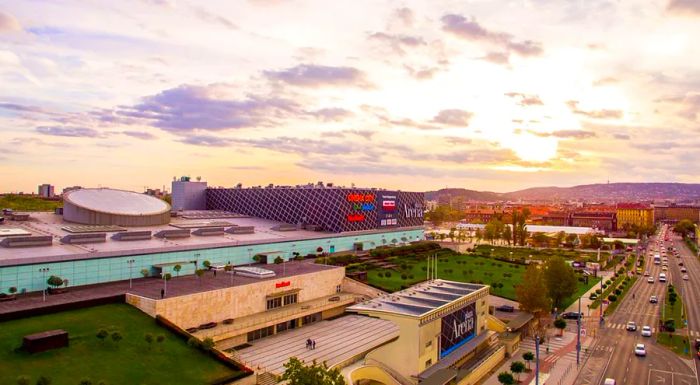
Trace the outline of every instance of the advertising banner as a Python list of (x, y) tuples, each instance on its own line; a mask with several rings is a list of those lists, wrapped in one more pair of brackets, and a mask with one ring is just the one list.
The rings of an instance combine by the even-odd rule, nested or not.
[(441, 333), (440, 358), (444, 357), (473, 338), (476, 334), (476, 303), (472, 302), (457, 310), (443, 317), (441, 321)]
[(394, 226), (398, 226), (398, 212), (397, 208), (399, 203), (398, 200), (398, 194), (395, 192), (384, 191), (377, 193), (377, 215), (380, 227)]

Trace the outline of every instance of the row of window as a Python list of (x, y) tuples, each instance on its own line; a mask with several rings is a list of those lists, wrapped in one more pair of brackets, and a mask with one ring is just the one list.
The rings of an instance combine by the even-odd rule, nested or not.
[(266, 309), (269, 310), (297, 303), (298, 299), (298, 294), (294, 293), (295, 294), (291, 294), (283, 296), (272, 298), (267, 299), (267, 304)]
[(274, 326), (270, 326), (268, 327), (267, 327), (248, 332), (247, 339), (248, 343), (249, 342), (263, 338), (274, 334)]

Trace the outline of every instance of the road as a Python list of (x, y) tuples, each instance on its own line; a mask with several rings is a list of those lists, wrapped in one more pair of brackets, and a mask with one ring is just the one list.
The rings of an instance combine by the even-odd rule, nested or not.
[[(700, 261), (686, 245), (682, 238), (673, 235), (672, 239), (673, 247), (680, 251), (680, 260), (673, 257), (669, 258), (669, 263), (676, 259), (675, 263), (670, 263), (669, 267), (672, 271), (673, 284), (677, 287), (680, 294), (686, 307), (688, 323), (687, 331), (690, 338), (692, 348), (693, 342), (700, 337)], [(695, 365), (696, 373), (700, 372), (700, 359), (695, 358)], [(687, 270), (686, 273), (681, 273), (678, 261), (682, 261)], [(688, 281), (681, 279), (684, 274), (690, 276)]]
[[(655, 279), (655, 283), (648, 283), (646, 277), (640, 277), (612, 316), (608, 316), (604, 325), (598, 331), (598, 341), (576, 380), (577, 385), (601, 385), (606, 377), (615, 379), (618, 385), (698, 385), (695, 370), (688, 363), (672, 352), (656, 344), (653, 337), (641, 337), (641, 326), (647, 325), (652, 327), (654, 335), (658, 332), (660, 307), (663, 301), (666, 284), (658, 282), (658, 276), (661, 271), (661, 266), (653, 264), (653, 259), (646, 255), (646, 269)], [(647, 357), (637, 357), (634, 353), (634, 346), (638, 343), (644, 343), (647, 351)], [(627, 321), (635, 321), (639, 329), (635, 332), (625, 330)], [(649, 299), (652, 294), (659, 298), (659, 304), (650, 304)], [(674, 257), (669, 257), (669, 268), (671, 268)]]

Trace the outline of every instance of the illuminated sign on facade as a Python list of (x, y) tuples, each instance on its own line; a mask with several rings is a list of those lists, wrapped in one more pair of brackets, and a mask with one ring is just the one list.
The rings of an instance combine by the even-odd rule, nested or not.
[(397, 196), (399, 195), (395, 192), (380, 192), (378, 195), (378, 202), (377, 204), (379, 208), (378, 214), (379, 227), (394, 226), (398, 225)]
[(366, 218), (364, 214), (360, 213), (354, 213), (352, 214), (348, 214), (347, 216), (347, 220), (350, 222), (360, 222), (365, 220)]
[(375, 195), (373, 194), (372, 194), (351, 193), (347, 195), (347, 200), (348, 202), (359, 203), (374, 203), (375, 199)]
[(473, 302), (443, 317), (441, 321), (440, 352), (441, 359), (476, 336), (476, 303)]
[(275, 283), (275, 287), (278, 288), (286, 287), (291, 285), (291, 281), (283, 281)]
[(423, 206), (417, 203), (412, 204), (414, 205), (410, 205), (404, 204), (404, 212), (405, 218), (423, 218), (424, 211)]

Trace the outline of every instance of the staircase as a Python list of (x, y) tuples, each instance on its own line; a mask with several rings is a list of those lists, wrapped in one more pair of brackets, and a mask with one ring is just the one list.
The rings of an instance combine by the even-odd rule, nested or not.
[(269, 372), (259, 372), (257, 375), (256, 385), (273, 385), (277, 384), (278, 380), (276, 376), (273, 374)]

